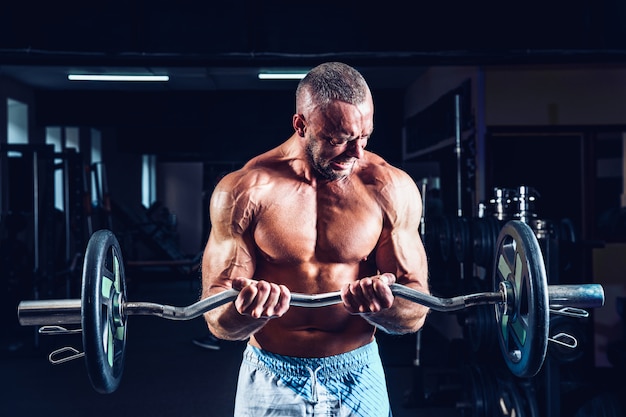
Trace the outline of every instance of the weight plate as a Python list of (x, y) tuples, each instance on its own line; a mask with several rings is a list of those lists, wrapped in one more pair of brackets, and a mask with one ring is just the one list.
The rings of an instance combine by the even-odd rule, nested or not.
[(459, 409), (460, 414), (465, 417), (493, 416), (496, 409), (496, 400), (494, 394), (496, 387), (496, 382), (491, 371), (488, 369), (482, 368), (476, 365), (470, 365), (464, 368), (463, 378), (464, 382), (463, 386), (464, 400), (461, 404), (465, 405)]
[(494, 246), (495, 238), (493, 233), (493, 229), (489, 218), (474, 218), (471, 224), (472, 230), (472, 241), (473, 257), (474, 261), (478, 266), (485, 267), (491, 263), (494, 250)]
[(437, 216), (425, 222), (425, 226), (424, 245), (427, 251), (430, 255), (430, 263), (437, 263), (445, 261), (443, 257), (440, 238), (441, 229), (441, 225), (442, 221)]
[(474, 417), (540, 417), (539, 409), (534, 388), (525, 380), (516, 381), (492, 368), (471, 365), (464, 368), (461, 375), (464, 381), (462, 401), (456, 405), (461, 416)]
[(468, 262), (472, 260), (472, 248), (471, 229), (467, 218), (458, 217), (454, 220), (452, 225), (453, 229), (453, 249), (455, 260), (458, 262)]
[(576, 244), (577, 242), (575, 227), (572, 220), (568, 218), (562, 218), (559, 223), (558, 236), (560, 244), (561, 243)]
[(496, 320), (498, 324), (498, 337), (505, 362), (512, 373), (519, 377), (532, 377), (538, 373), (545, 359), (547, 351), (549, 326), (549, 312), (547, 279), (543, 257), (539, 244), (531, 228), (521, 221), (514, 220), (506, 223), (500, 232), (497, 242), (494, 263), (493, 281), (496, 292), (503, 288), (507, 291), (507, 303), (495, 305)]
[(442, 260), (446, 262), (452, 259), (452, 248), (453, 244), (452, 227), (449, 219), (445, 216), (440, 216), (432, 220), (436, 223), (436, 229), (438, 233), (437, 237), (438, 237), (440, 255)]
[(121, 309), (125, 300), (126, 288), (123, 262), (119, 243), (112, 232), (108, 230), (99, 230), (94, 233), (88, 243), (85, 255), (83, 269), (81, 307), (83, 343), (88, 374), (94, 389), (98, 392), (105, 394), (115, 391), (120, 383), (124, 366), (126, 337), (126, 319), (123, 315)]
[(464, 314), (463, 327), (463, 336), (467, 341), (473, 355), (488, 358), (492, 358), (495, 351), (497, 354), (497, 346), (498, 344), (496, 334), (497, 330), (496, 323), (491, 306), (487, 305), (479, 305), (467, 310)]
[(536, 394), (533, 387), (528, 384), (519, 384), (510, 378), (502, 377), (497, 377), (497, 392), (495, 396), (497, 407), (497, 411), (493, 416), (540, 417), (539, 407), (536, 398)]

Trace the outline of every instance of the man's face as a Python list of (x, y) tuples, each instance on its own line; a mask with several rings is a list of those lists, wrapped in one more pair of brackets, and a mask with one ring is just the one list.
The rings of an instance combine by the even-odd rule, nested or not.
[(311, 112), (306, 122), (305, 134), (306, 142), (306, 152), (310, 163), (317, 173), (322, 177), (329, 180), (337, 180), (347, 177), (352, 171), (358, 160), (363, 156), (364, 150), (373, 130), (373, 105), (370, 99), (364, 103), (356, 106), (340, 101), (333, 102), (325, 110), (317, 109)]

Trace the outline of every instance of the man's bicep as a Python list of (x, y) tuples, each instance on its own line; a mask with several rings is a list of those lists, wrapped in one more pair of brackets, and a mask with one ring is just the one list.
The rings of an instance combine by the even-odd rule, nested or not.
[(215, 287), (230, 288), (232, 277), (244, 277), (251, 278), (254, 273), (255, 262), (254, 253), (254, 245), (250, 229), (250, 222), (252, 210), (250, 204), (251, 200), (247, 194), (249, 188), (244, 187), (244, 193), (234, 190), (241, 177), (236, 173), (231, 173), (222, 179), (212, 195), (210, 203), (211, 232), (203, 256), (203, 286)]
[(406, 284), (418, 284), (414, 287), (427, 288), (427, 277), (428, 273), (427, 260), (419, 229), (421, 221), (422, 207), (419, 191), (411, 179), (404, 178), (402, 185), (394, 189), (393, 198), (388, 201), (388, 215), (377, 251), (377, 262), (379, 269), (383, 272), (392, 272), (396, 274), (399, 283)]
[(408, 229), (399, 229), (393, 230), (388, 229), (384, 231), (379, 245), (376, 252), (376, 261), (378, 269), (382, 272), (390, 272), (396, 275), (399, 283), (407, 284), (412, 281), (421, 282), (421, 279), (427, 269), (425, 252), (418, 232)]
[(204, 251), (202, 263), (202, 270), (203, 290), (212, 293), (221, 290), (230, 288), (232, 278), (237, 277), (241, 277), (252, 278), (254, 274), (255, 264), (254, 251), (251, 240), (246, 235), (230, 233), (228, 234), (220, 233), (216, 230), (212, 230), (207, 244)]

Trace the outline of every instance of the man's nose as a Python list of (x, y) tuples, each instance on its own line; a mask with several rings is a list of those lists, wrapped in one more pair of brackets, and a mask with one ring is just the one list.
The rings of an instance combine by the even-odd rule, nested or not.
[(348, 142), (347, 145), (346, 153), (351, 157), (353, 157), (359, 159), (363, 156), (365, 146), (364, 145), (364, 140), (359, 139), (355, 139)]

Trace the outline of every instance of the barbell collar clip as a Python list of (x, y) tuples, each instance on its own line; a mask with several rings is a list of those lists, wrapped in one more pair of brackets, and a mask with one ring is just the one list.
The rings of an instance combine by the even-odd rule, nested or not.
[(84, 352), (80, 352), (76, 349), (72, 347), (64, 347), (54, 351), (49, 354), (48, 359), (50, 363), (56, 365), (68, 362), (77, 359), (84, 357)]
[(553, 336), (548, 338), (548, 341), (552, 342), (571, 349), (575, 349), (578, 345), (578, 340), (573, 336), (569, 334), (561, 332)]
[(44, 335), (64, 335), (82, 333), (82, 328), (74, 329), (68, 329), (62, 326), (54, 325), (47, 325), (39, 328), (37, 333)]
[(585, 310), (577, 308), (571, 307), (563, 307), (558, 309), (550, 308), (550, 314), (560, 315), (565, 316), (577, 318), (585, 318), (589, 317), (589, 312)]

